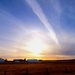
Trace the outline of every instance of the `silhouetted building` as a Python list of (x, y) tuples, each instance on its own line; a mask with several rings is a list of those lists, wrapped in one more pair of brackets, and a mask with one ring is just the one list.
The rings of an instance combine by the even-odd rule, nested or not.
[(0, 62), (5, 62), (5, 60), (0, 58)]
[(12, 61), (17, 62), (26, 62), (26, 59), (15, 59)]

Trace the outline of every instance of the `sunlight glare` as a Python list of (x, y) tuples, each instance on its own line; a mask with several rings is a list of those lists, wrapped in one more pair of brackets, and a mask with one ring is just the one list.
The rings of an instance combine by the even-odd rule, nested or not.
[(46, 46), (41, 39), (37, 38), (28, 43), (27, 48), (27, 49), (31, 52), (36, 56), (40, 56), (39, 55), (46, 47)]

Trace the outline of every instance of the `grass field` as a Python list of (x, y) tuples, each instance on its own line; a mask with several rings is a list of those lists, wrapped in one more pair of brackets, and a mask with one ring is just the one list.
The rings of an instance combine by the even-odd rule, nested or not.
[(70, 62), (66, 61), (67, 62), (61, 61), (62, 62), (58, 61), (57, 62), (55, 61), (51, 61), (53, 62), (47, 61), (49, 62), (44, 62), (30, 63), (0, 63), (0, 75), (75, 75), (75, 62), (73, 61)]

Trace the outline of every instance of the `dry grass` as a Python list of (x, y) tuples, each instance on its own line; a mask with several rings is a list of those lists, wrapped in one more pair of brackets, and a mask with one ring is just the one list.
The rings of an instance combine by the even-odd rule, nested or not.
[(0, 66), (0, 75), (75, 75), (75, 63), (71, 62), (41, 62), (39, 63), (1, 63)]

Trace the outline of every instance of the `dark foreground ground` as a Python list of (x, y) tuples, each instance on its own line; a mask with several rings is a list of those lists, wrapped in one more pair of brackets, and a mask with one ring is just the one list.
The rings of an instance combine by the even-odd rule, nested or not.
[(12, 62), (8, 63), (10, 62), (4, 63), (0, 63), (0, 75), (75, 75), (75, 61), (42, 61), (44, 62), (30, 63), (10, 63)]

